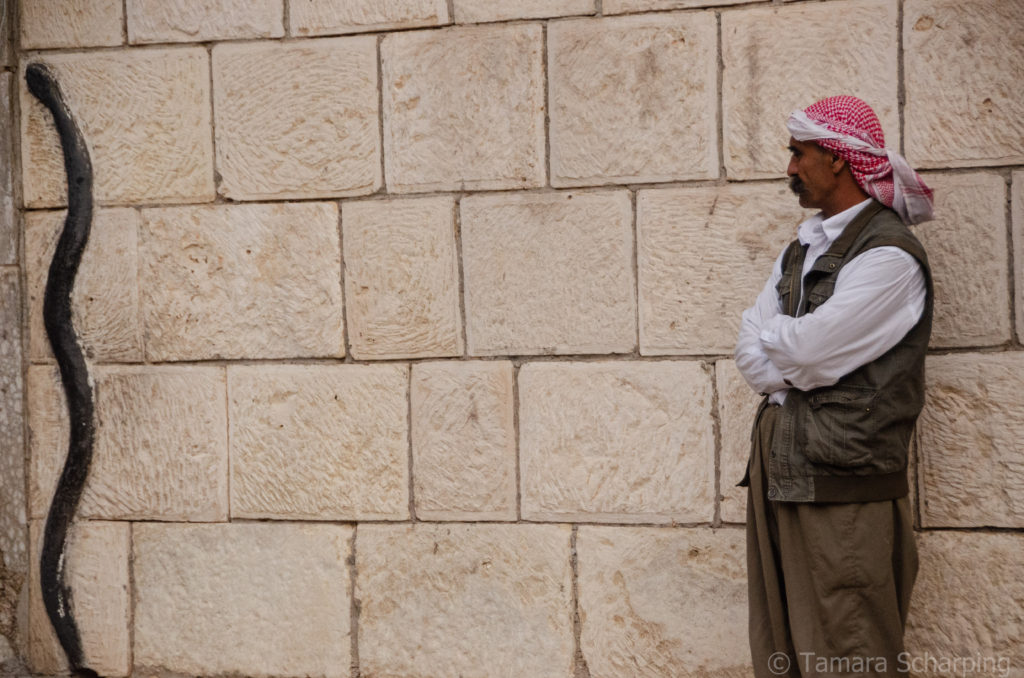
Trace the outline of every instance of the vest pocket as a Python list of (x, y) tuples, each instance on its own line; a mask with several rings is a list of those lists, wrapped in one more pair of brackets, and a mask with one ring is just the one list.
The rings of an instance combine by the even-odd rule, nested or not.
[(812, 309), (817, 307), (821, 305), (830, 298), (830, 295), (826, 295), (818, 292), (811, 292), (808, 296), (809, 303)]
[(776, 285), (776, 291), (779, 296), (781, 308), (783, 313), (789, 315), (789, 311), (792, 300), (791, 301), (793, 282), (794, 284), (792, 272), (787, 270), (783, 272), (782, 276)]
[(863, 466), (872, 460), (872, 410), (877, 391), (869, 387), (843, 386), (830, 388), (809, 396), (805, 422), (806, 442), (806, 457), (815, 463), (848, 468)]
[(834, 294), (835, 280), (835, 275), (816, 281), (808, 291), (807, 298), (809, 303), (808, 312), (812, 311), (826, 302)]

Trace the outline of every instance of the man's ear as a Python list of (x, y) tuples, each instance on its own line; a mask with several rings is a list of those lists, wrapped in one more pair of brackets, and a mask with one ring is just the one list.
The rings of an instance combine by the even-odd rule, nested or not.
[(833, 174), (837, 175), (842, 172), (843, 168), (847, 166), (847, 162), (844, 159), (833, 153), (830, 165), (832, 170)]

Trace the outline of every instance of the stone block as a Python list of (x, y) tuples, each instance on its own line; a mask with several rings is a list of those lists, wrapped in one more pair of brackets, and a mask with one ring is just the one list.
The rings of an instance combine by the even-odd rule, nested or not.
[[(650, 11), (687, 9), (711, 6), (720, 6), (734, 4), (748, 4), (751, 0), (603, 0), (602, 11), (605, 15)], [(768, 0), (752, 0), (755, 2)]]
[(636, 342), (632, 220), (629, 194), (625, 191), (589, 193), (509, 193), (466, 197), (460, 204), (468, 350), (473, 355), (608, 353), (632, 352)]
[(1024, 72), (1024, 44), (1017, 38), (1024, 30), (1024, 4), (999, 0), (981, 0), (967, 4), (953, 0), (910, 0), (905, 4), (904, 15), (906, 152), (910, 161), (925, 167), (958, 167), (976, 165), (1006, 165), (1024, 163), (1024, 103), (1017, 94)]
[(411, 408), (415, 504), (417, 517), (426, 520), (515, 520), (517, 487), (515, 433), (513, 421), (513, 366), (507, 361), (445, 362), (417, 363), (412, 369)]
[(515, 2), (493, 2), (493, 0), (454, 0), (454, 14), (457, 23), (476, 23), (575, 15), (594, 14), (596, 10), (594, 0), (519, 0)]
[(19, 270), (14, 267), (1, 267), (0, 272), (0, 568), (24, 574), (28, 565), (26, 537), (24, 438), (22, 358), (21, 301)]
[(774, 183), (643, 190), (637, 193), (637, 225), (640, 338), (641, 354), (732, 354), (739, 331), (742, 311), (752, 305), (769, 277), (776, 258), (796, 235), (799, 222), (808, 215), (783, 183)]
[(20, 48), (24, 50), (46, 48), (69, 48), (122, 45), (123, 0), (29, 0), (19, 3)]
[[(23, 663), (19, 654), (12, 646), (12, 641), (6, 636), (0, 635), (0, 670), (6, 670), (9, 674), (18, 676), (23, 675), (29, 675), (28, 670)], [(16, 594), (12, 588), (12, 593)]]
[(382, 31), (440, 25), (450, 23), (447, 0), (404, 0), (400, 2), (381, 2), (377, 0), (303, 0), (303, 2), (289, 2), (290, 31), (292, 35), (307, 36)]
[(419, 524), (409, 525), (361, 525), (358, 530), (356, 562), (358, 570), (356, 596), (361, 605), (358, 642), (361, 673), (366, 676), (460, 676), (471, 678), (500, 675), (512, 678), (564, 678), (571, 675), (573, 664), (570, 546), (571, 529), (569, 525)]
[(134, 530), (134, 581), (137, 593), (135, 602), (134, 663), (144, 671), (162, 670), (193, 675), (244, 675), (256, 678), (287, 677), (346, 678), (350, 675), (351, 583), (347, 561), (351, 556), (352, 527), (341, 525), (235, 523), (218, 525), (182, 525), (140, 524)]
[(673, 528), (581, 526), (577, 538), (579, 604), (581, 623), (581, 648), (593, 678), (618, 678), (626, 676), (697, 678), (739, 678), (753, 674), (747, 637), (747, 593), (744, 532), (739, 529)]
[[(93, 368), (96, 432), (94, 454), (78, 513), (83, 519), (213, 521), (227, 519), (228, 466), (224, 368), (201, 366), (189, 367), (101, 366)], [(68, 426), (64, 395), (55, 366), (34, 366), (28, 370), (27, 391), (31, 458), (28, 499), (32, 518), (45, 518), (67, 452)]]
[(407, 403), (408, 369), (405, 365), (266, 365), (229, 367), (229, 415), (231, 423), (231, 517), (336, 520), (390, 520), (407, 518), (409, 501)]
[[(47, 54), (40, 59), (55, 73), (70, 109), (82, 131), (89, 148), (94, 175), (94, 195), (99, 204), (129, 204), (167, 202), (202, 202), (214, 199), (212, 138), (210, 131), (210, 95), (208, 54), (201, 46), (161, 49), (100, 51), (70, 54)], [(50, 207), (66, 205), (66, 180), (61, 149), (50, 113), (28, 91), (24, 81), (24, 66), (31, 59), (23, 60), (20, 81), (23, 187), (26, 207)]]
[(929, 357), (927, 364), (927, 402), (918, 424), (918, 464), (921, 518), (923, 527), (1024, 527), (1024, 466), (1021, 461), (1024, 450), (1024, 352), (979, 354), (967, 353)]
[(453, 197), (442, 196), (417, 199), (357, 201), (343, 203), (342, 218), (346, 296), (351, 352), (354, 358), (369, 359), (456, 356), (463, 354), (459, 285), (458, 260), (455, 237), (455, 206)]
[(522, 516), (531, 520), (586, 521), (637, 523), (711, 522), (714, 511), (714, 439), (711, 413), (712, 393), (710, 378), (700, 362), (618, 361), (574, 363), (539, 362), (523, 365), (519, 375), (519, 409)]
[(1012, 205), (1012, 225), (1013, 259), (1014, 264), (1013, 277), (1015, 284), (1015, 309), (1017, 340), (1024, 341), (1024, 171), (1014, 171), (1012, 175), (1011, 201)]
[(745, 523), (747, 488), (735, 486), (744, 477), (751, 448), (751, 431), (761, 396), (752, 390), (742, 377), (733, 360), (719, 360), (715, 363), (716, 371), (720, 441), (719, 473), (720, 481), (720, 515), (722, 522)]
[[(91, 521), (79, 521), (72, 525), (66, 550), (66, 580), (71, 590), (71, 610), (80, 633), (86, 665), (103, 676), (127, 676), (130, 672), (130, 580), (129, 571), (130, 525), (126, 523)], [(43, 603), (39, 567), (32, 567), (29, 572), (28, 641), (28, 662), (34, 672), (50, 674), (68, 671), (67, 660), (54, 632)], [(31, 522), (30, 537), (33, 561), (37, 562), (41, 554), (44, 520)]]
[[(16, 66), (15, 40), (15, 36), (14, 26), (18, 23), (14, 2), (7, 2), (0, 4), (0, 39), (2, 43), (0, 47), (0, 62), (4, 66)], [(6, 638), (0, 640), (0, 667), (4, 667), (8, 648), (13, 655), (13, 650), (9, 646), (5, 647)]]
[[(15, 264), (19, 263), (18, 250), (19, 237), (17, 215), (15, 210), (14, 187), (14, 160), (15, 156), (13, 143), (14, 125), (14, 112), (11, 99), (13, 83), (11, 73), (4, 73), (0, 78), (0, 265)], [(3, 3), (0, 7), (0, 21), (7, 15), (1, 13), (11, 11), (8, 7), (14, 3)]]
[[(72, 292), (72, 319), (81, 346), (88, 359), (104, 362), (138, 362), (142, 360), (142, 341), (138, 307), (138, 213), (131, 208), (109, 208), (95, 210), (89, 236)], [(53, 356), (43, 321), (43, 300), (49, 268), (67, 214), (62, 211), (25, 212), (25, 252), (29, 305), (29, 341), (31, 361), (53, 361)]]
[(998, 173), (979, 173), (929, 174), (923, 178), (935, 192), (935, 220), (913, 228), (915, 233), (925, 247), (932, 270), (935, 292), (932, 336), (930, 341), (931, 347), (955, 347), (996, 345), (1008, 341), (1012, 335), (1008, 275), (1008, 250), (1006, 220), (1006, 182)]
[[(1024, 562), (1020, 557), (1024, 544), (1021, 534), (938, 531), (918, 534), (920, 567), (910, 606), (905, 641), (910, 656), (906, 662), (913, 675), (923, 678), (938, 678), (942, 676), (1019, 676), (1024, 662), (1024, 623), (1019, 612), (1024, 606)], [(951, 663), (959, 658), (958, 666)]]
[(804, 108), (825, 97), (852, 93), (867, 102), (878, 115), (885, 133), (886, 147), (899, 148), (897, 89), (897, 6), (888, 0), (839, 0), (832, 2), (754, 8), (722, 13), (722, 54), (724, 66), (722, 97), (725, 166), (730, 179), (750, 179), (784, 176), (788, 161), (786, 120), (793, 109)]
[(716, 79), (717, 24), (713, 12), (588, 19), (555, 22), (549, 25), (550, 157), (553, 186), (573, 186), (616, 183), (641, 183), (714, 178), (719, 175)]
[(126, 0), (128, 41), (133, 44), (172, 42), (201, 42), (230, 39), (278, 38), (284, 36), (283, 15), (283, 0), (203, 0), (199, 3), (192, 0)]
[(275, 204), (156, 208), (143, 210), (140, 243), (141, 296), (147, 358), (153, 361), (246, 358), (337, 357), (344, 355), (340, 252), (337, 205), (330, 203), (280, 203)]
[(545, 106), (542, 26), (535, 24), (513, 24), (496, 26), (453, 27), (439, 30), (402, 32), (386, 35), (381, 43), (385, 164), (388, 190), (394, 192), (508, 189), (540, 186), (545, 183)]
[(266, 42), (216, 45), (213, 50), (213, 65), (217, 166), (221, 179), (218, 190), (222, 196), (236, 200), (332, 197), (371, 194), (381, 186), (380, 139), (378, 112), (376, 39), (368, 36), (288, 42)]

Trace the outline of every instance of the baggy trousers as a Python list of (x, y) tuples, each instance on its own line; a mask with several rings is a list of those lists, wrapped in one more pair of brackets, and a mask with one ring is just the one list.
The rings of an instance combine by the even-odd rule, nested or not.
[(791, 503), (770, 501), (767, 497), (768, 454), (779, 408), (771, 404), (761, 409), (753, 440), (747, 508), (747, 557), (749, 600), (749, 633), (755, 677), (906, 676), (903, 634), (910, 597), (918, 566), (910, 505), (907, 498), (865, 503)]

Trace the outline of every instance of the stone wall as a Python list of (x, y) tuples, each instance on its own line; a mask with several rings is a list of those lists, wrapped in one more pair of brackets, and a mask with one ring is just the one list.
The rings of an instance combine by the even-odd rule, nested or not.
[(27, 355), (24, 351), (23, 270), (20, 259), (18, 211), (20, 182), (17, 176), (16, 81), (17, 54), (14, 43), (16, 14), (14, 4), (0, 0), (0, 156), (0, 674), (25, 669), (18, 655), (24, 653), (24, 623), (27, 618), (27, 576), (29, 563), (26, 512), (26, 468), (25, 423), (23, 407), (24, 377)]
[(45, 273), (64, 214), (65, 178), (52, 120), (23, 85), (25, 64), (41, 59), (55, 70), (91, 149), (98, 207), (74, 296), (75, 320), (95, 381), (98, 432), (94, 460), (68, 556), (74, 603), (90, 665), (106, 676), (591, 677), (748, 676), (742, 476), (755, 400), (730, 359), (739, 319), (804, 214), (785, 186), (785, 115), (825, 95), (854, 92), (876, 107), (888, 136), (937, 190), (936, 220), (917, 228), (933, 263), (938, 307), (912, 475), (922, 566), (907, 639), (917, 657), (1004, 660), (1012, 675), (1024, 675), (1024, 270), (1024, 3), (1004, 0), (25, 0), (2, 16), (18, 27), (3, 53), (0, 213), (0, 665), (16, 674), (20, 656), (39, 675), (67, 670), (42, 609), (33, 559), (66, 446), (67, 414), (40, 318)]

